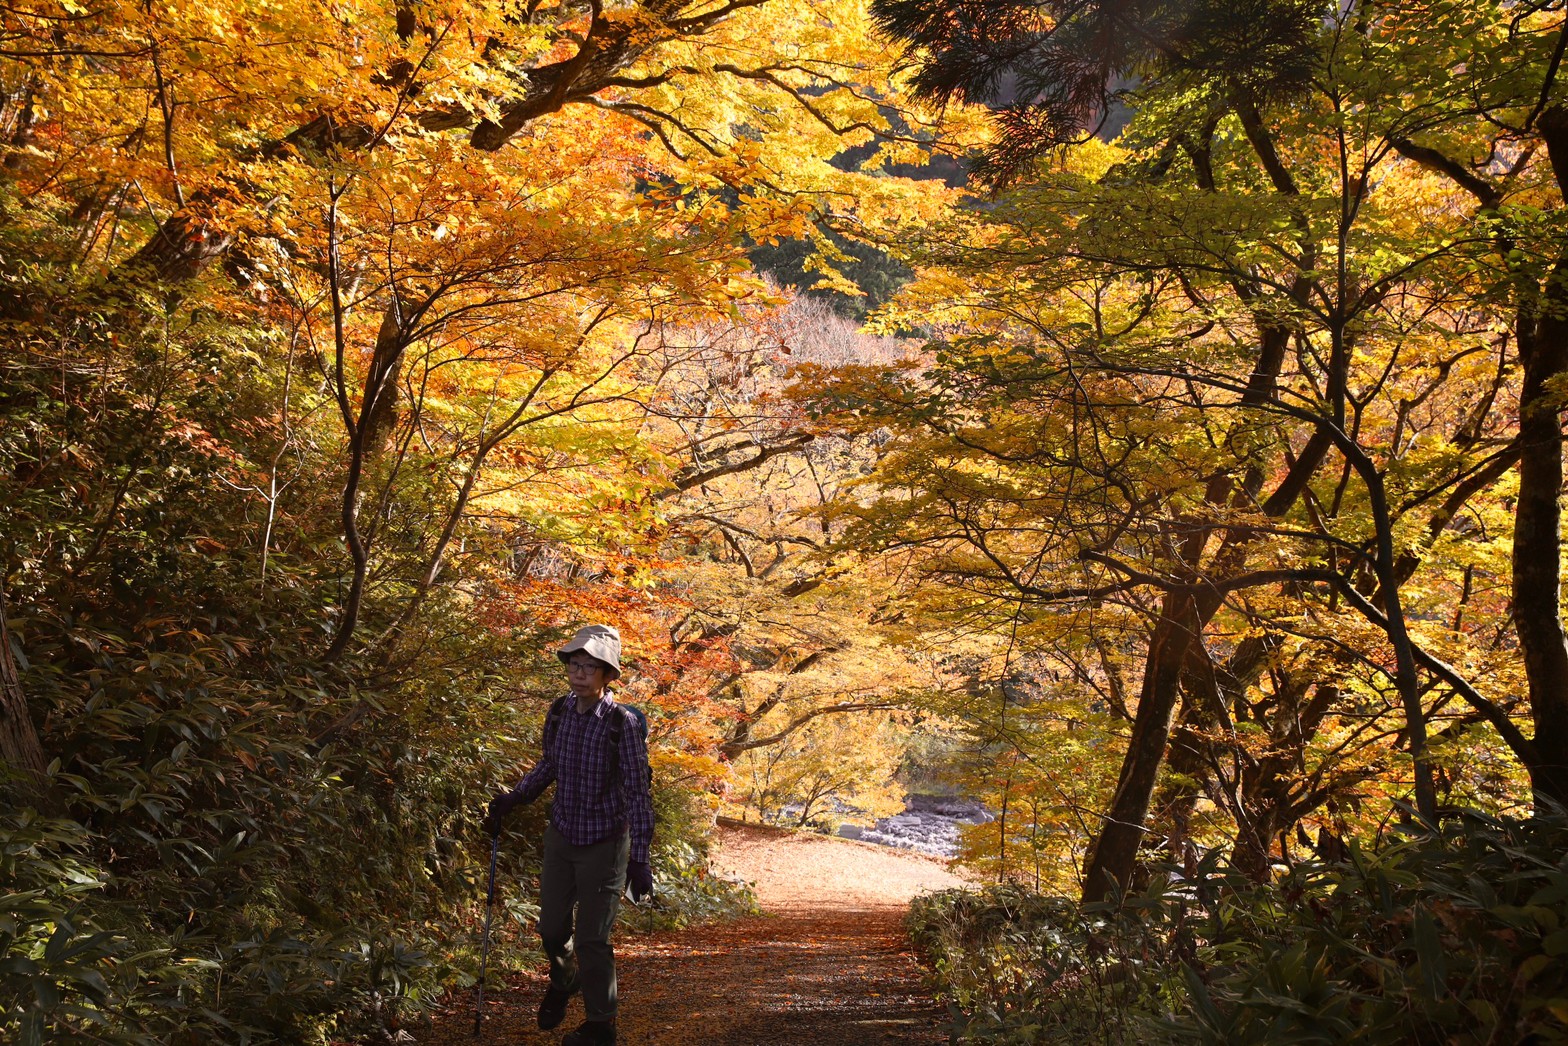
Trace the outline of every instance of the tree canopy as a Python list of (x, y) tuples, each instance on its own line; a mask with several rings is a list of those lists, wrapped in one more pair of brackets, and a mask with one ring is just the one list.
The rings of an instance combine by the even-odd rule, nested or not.
[[(1559, 81), (1568, 32), (1560, 6), (1459, 0), (1382, 4), (791, 0), (148, 4), (47, 0), (0, 11), (0, 696), (0, 866), (16, 888), (0, 922), (0, 1027), (21, 1041), (323, 1040), (371, 1032), (478, 973), (469, 949), (484, 800), (526, 766), (558, 682), (552, 646), (585, 621), (614, 621), (628, 640), (628, 698), (648, 711), (671, 921), (724, 909), (735, 897), (700, 871), (716, 811), (826, 829), (890, 812), (921, 788), (963, 792), (995, 816), (965, 830), (960, 858), (983, 877), (1113, 907), (1177, 873), (1196, 883), (1223, 861), (1233, 898), (1406, 832), (1462, 851), (1464, 818), (1532, 815), (1568, 804), (1568, 642), (1562, 622), (1562, 413), (1568, 381), (1568, 110)], [(1550, 829), (1494, 829), (1525, 850)], [(504, 874), (527, 877), (534, 857), (513, 846)]]

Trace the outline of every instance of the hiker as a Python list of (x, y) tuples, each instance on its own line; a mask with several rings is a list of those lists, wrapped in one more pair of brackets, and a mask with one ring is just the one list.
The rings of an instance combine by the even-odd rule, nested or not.
[(535, 800), (552, 782), (557, 784), (543, 843), (538, 930), (549, 964), (550, 981), (538, 1010), (538, 1026), (547, 1031), (561, 1024), (571, 996), (582, 990), (586, 1021), (563, 1039), (563, 1046), (596, 1046), (616, 1043), (617, 985), (610, 937), (622, 890), (628, 886), (634, 903), (653, 891), (649, 854), (653, 825), (645, 720), (633, 708), (617, 704), (609, 685), (620, 677), (621, 636), (611, 625), (593, 624), (583, 628), (556, 654), (566, 666), (569, 692), (554, 703), (546, 717), (540, 759), (516, 787), (491, 799), (484, 820), (485, 830), (494, 837), (510, 810)]

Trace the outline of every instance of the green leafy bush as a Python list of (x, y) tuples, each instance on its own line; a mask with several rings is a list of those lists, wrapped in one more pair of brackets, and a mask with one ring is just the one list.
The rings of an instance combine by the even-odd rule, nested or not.
[[(291, 663), (274, 643), (258, 667), (253, 644), (237, 635), (35, 618), (27, 623), (27, 686), (51, 714), (52, 781), (66, 813), (49, 820), (23, 808), (0, 819), (0, 879), (9, 885), (0, 907), (0, 1038), (22, 1042), (311, 1042), (415, 1022), (433, 996), (474, 983), (489, 849), (476, 822), (495, 784), (513, 777), (537, 746), (538, 717), (517, 713), (509, 690), (467, 677), (425, 680), (417, 704), (404, 691), (340, 696), (302, 674), (282, 682), (276, 674)], [(707, 874), (701, 817), (687, 816), (683, 796), (660, 787), (656, 906), (627, 912), (627, 929), (663, 928), (752, 909), (744, 892)], [(499, 855), (500, 899), (491, 969), (534, 960), (531, 926), (545, 803), (513, 817)], [(313, 743), (313, 726), (338, 716), (362, 696), (400, 711), (331, 745)]]
[(114, 1036), (106, 1010), (115, 996), (116, 962), (124, 956), (129, 942), (124, 937), (99, 925), (87, 900), (104, 888), (102, 872), (80, 857), (88, 840), (83, 827), (72, 822), (43, 818), (30, 811), (0, 813), (0, 880), (7, 885), (0, 904), (0, 1025), (22, 1046), (40, 1044), (65, 1020), (102, 1035), (106, 1041), (136, 1041)]
[(625, 928), (635, 931), (681, 928), (692, 924), (760, 913), (755, 896), (748, 887), (710, 874), (705, 842), (687, 832), (668, 832), (668, 838), (656, 838), (652, 859), (655, 876), (655, 893), (651, 902), (639, 907), (623, 906), (620, 919)]
[(1190, 881), (1168, 872), (1143, 894), (1088, 908), (1002, 886), (978, 894), (948, 893), (918, 901), (910, 916), (914, 936), (955, 1015), (954, 1032), (966, 1041), (1017, 1042), (1063, 1039), (1093, 1043), (1192, 1042), (1211, 1044), (1568, 1042), (1568, 822), (1559, 813), (1523, 821), (1469, 814), (1434, 832), (1396, 837), (1338, 863), (1299, 865), (1274, 884), (1257, 887), (1211, 858)]
[(1108, 909), (1086, 910), (1067, 898), (1037, 895), (1019, 886), (1003, 884), (976, 893), (958, 890), (928, 895), (913, 902), (908, 920), (912, 937), (953, 1017), (949, 1030), (956, 1040), (995, 1043), (1028, 1043), (1057, 1040), (1099, 1044), (1142, 1042), (1139, 1016), (1159, 1013), (1168, 973), (1176, 965), (1171, 925), (1180, 925), (1180, 916), (1160, 910), (1167, 904), (1179, 906), (1181, 900), (1154, 895), (1138, 906), (1144, 917)]
[(1568, 822), (1560, 815), (1518, 821), (1471, 814), (1434, 835), (1404, 838), (1373, 852), (1354, 851), (1344, 864), (1304, 866), (1267, 894), (1224, 894), (1209, 913), (1202, 946), (1187, 970), (1188, 1010), (1158, 1025), (1178, 1040), (1210, 1043), (1455, 1042), (1568, 1042)]

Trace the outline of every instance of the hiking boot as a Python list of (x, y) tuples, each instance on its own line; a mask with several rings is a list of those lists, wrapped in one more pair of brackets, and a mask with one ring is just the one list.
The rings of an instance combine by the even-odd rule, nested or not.
[(561, 1040), (561, 1046), (615, 1046), (617, 1039), (616, 1021), (612, 1019), (605, 1021), (585, 1021)]
[(552, 1030), (561, 1024), (571, 997), (577, 992), (577, 988), (567, 989), (558, 989), (550, 985), (546, 990), (539, 1006), (537, 1018), (538, 1027), (542, 1030)]

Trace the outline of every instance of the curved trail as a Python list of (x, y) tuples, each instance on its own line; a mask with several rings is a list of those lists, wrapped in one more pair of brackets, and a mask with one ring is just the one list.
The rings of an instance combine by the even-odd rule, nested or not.
[[(714, 864), (719, 870), (754, 883), (766, 916), (651, 935), (618, 932), (616, 944), (621, 1000), (620, 1041), (627, 1046), (788, 1046), (819, 1043), (837, 1046), (936, 1046), (947, 1039), (939, 1029), (945, 1015), (924, 992), (901, 922), (907, 901), (916, 894), (962, 884), (937, 861), (874, 845), (745, 825), (721, 824)], [(544, 983), (541, 975), (516, 976), (490, 992), (482, 1037), (471, 1037), (472, 1003), (465, 992), (420, 1040), (435, 1043), (553, 1043), (583, 1018), (576, 999), (564, 1025), (550, 1033), (534, 1027), (534, 1011)]]

